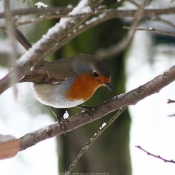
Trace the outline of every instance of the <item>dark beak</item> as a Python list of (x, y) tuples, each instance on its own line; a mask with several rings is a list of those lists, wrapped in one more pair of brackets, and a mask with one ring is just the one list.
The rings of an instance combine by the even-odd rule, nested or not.
[(104, 84), (109, 90), (113, 91), (113, 89), (111, 85), (109, 84), (111, 83), (104, 83)]

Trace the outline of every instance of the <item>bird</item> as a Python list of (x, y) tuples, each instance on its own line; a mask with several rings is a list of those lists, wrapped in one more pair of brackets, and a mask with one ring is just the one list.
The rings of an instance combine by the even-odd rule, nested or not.
[(105, 86), (112, 91), (112, 87), (110, 84), (110, 74), (109, 70), (107, 66), (103, 61), (96, 57), (92, 55), (80, 54), (73, 57), (63, 58), (56, 61), (52, 62), (43, 61), (43, 63), (36, 67), (21, 79), (20, 82), (33, 82), (33, 88), (36, 99), (42, 103), (49, 106), (56, 108), (70, 108), (81, 104), (88, 100), (100, 86)]
[[(35, 96), (38, 101), (52, 108), (69, 108), (77, 106), (83, 103), (92, 97), (92, 96), (99, 87), (104, 86), (110, 90), (114, 90), (113, 89), (110, 83), (111, 79), (111, 74), (107, 65), (104, 61), (97, 57), (93, 55), (85, 54), (79, 54), (74, 56), (73, 56), (56, 60), (57, 61), (50, 62), (43, 60), (40, 62), (31, 70), (23, 77), (19, 81), (20, 83), (25, 82), (33, 82), (32, 88)], [(28, 50), (31, 46), (31, 45), (22, 33), (16, 28), (15, 32), (17, 40)]]

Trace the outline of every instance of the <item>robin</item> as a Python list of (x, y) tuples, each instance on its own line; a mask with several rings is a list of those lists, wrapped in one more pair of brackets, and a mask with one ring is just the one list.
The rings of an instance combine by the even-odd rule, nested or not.
[[(97, 57), (93, 55), (80, 54), (75, 56), (61, 59), (53, 62), (48, 62), (43, 60), (32, 69), (28, 74), (21, 78), (20, 82), (33, 82), (33, 88), (35, 96), (37, 100), (46, 105), (56, 108), (70, 108), (81, 104), (88, 100), (95, 92), (100, 86), (105, 86), (112, 91), (112, 87), (110, 83), (111, 76), (108, 67), (105, 62), (101, 60)], [(20, 31), (16, 29), (16, 37), (21, 44), (28, 50), (31, 46), (31, 45)]]

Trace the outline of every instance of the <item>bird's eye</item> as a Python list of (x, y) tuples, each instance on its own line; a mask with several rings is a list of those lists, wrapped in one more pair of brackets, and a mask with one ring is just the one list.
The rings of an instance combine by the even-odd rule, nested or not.
[(99, 76), (97, 72), (93, 72), (93, 76), (96, 77), (98, 77)]

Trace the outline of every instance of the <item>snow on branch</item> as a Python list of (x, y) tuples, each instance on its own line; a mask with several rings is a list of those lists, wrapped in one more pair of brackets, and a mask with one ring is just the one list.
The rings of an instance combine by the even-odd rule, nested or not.
[[(16, 20), (15, 25), (16, 26), (24, 25), (28, 24), (37, 23), (45, 20), (58, 18), (62, 18), (77, 17), (89, 15), (97, 15), (101, 16), (101, 20), (97, 20), (98, 24), (104, 21), (115, 18), (125, 18), (123, 17), (142, 18), (148, 16), (152, 17), (152, 19), (156, 17), (158, 15), (166, 14), (166, 15), (175, 13), (175, 9), (174, 7), (172, 8), (149, 9), (149, 8), (144, 9), (144, 13), (139, 15), (135, 13), (138, 10), (136, 9), (131, 9), (133, 10), (127, 9), (101, 9), (97, 9), (94, 11), (85, 11), (78, 14), (72, 15), (69, 13), (72, 9), (73, 8), (57, 7), (51, 7), (53, 8), (39, 9), (32, 9), (34, 8), (26, 9), (21, 9), (12, 11), (13, 16), (22, 16), (31, 14), (34, 15), (39, 15), (38, 17), (32, 18), (29, 20), (20, 21)], [(4, 14), (5, 13), (0, 13), (0, 19), (5, 17)], [(1, 26), (0, 29), (1, 30), (5, 30), (5, 26)]]

